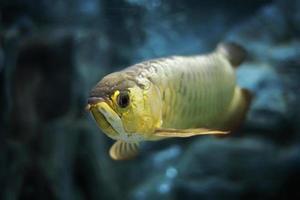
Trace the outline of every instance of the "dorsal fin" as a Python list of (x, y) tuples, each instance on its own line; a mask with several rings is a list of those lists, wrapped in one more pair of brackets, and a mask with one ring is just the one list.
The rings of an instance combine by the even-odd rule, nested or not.
[(220, 43), (217, 47), (217, 51), (225, 56), (231, 64), (232, 66), (236, 67), (240, 65), (245, 59), (247, 55), (247, 53), (245, 49), (240, 45), (236, 43), (232, 42), (227, 42), (223, 43)]
[(112, 145), (109, 151), (110, 157), (115, 160), (126, 160), (130, 159), (134, 157), (138, 154), (139, 146), (139, 144), (137, 143), (129, 143), (122, 141), (118, 140)]

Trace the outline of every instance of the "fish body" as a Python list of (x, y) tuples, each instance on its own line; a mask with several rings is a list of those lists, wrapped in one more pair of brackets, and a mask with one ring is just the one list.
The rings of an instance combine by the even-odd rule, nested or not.
[(248, 108), (250, 100), (250, 93), (236, 84), (235, 69), (245, 58), (245, 51), (238, 45), (232, 43), (220, 44), (215, 51), (209, 54), (192, 56), (176, 56), (151, 60), (140, 63), (106, 76), (92, 89), (89, 99), (89, 108), (99, 127), (111, 138), (117, 140), (110, 150), (111, 157), (115, 159), (126, 159), (136, 155), (138, 143), (142, 141), (150, 141), (174, 137), (187, 137), (204, 134), (224, 134), (229, 132), (241, 122)]

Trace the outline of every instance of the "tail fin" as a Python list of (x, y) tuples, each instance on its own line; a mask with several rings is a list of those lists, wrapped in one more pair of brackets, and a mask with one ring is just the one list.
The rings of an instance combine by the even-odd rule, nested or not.
[(232, 66), (236, 67), (240, 65), (245, 59), (247, 55), (247, 53), (245, 49), (241, 46), (240, 45), (233, 42), (228, 42), (224, 43), (220, 43), (217, 47), (217, 51), (225, 56), (231, 64)]
[(227, 129), (228, 130), (234, 130), (238, 128), (240, 128), (239, 127), (246, 117), (247, 112), (249, 109), (252, 99), (252, 94), (249, 90), (242, 88), (236, 87), (234, 96), (232, 100), (231, 105), (229, 109), (227, 115), (228, 113), (227, 119), (224, 125)]

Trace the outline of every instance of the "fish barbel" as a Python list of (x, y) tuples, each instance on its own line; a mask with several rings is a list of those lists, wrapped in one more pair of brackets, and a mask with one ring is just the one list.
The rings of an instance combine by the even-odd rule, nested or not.
[(110, 149), (110, 156), (117, 161), (131, 158), (137, 155), (139, 142), (144, 141), (152, 141), (174, 137), (187, 137), (208, 134), (227, 134), (241, 123), (248, 109), (251, 97), (249, 91), (241, 88), (236, 84), (235, 69), (245, 59), (246, 53), (242, 47), (234, 43), (221, 43), (214, 52), (208, 54), (193, 56), (174, 56), (146, 61), (129, 67), (121, 71), (112, 73), (104, 77), (91, 91), (88, 101), (88, 108), (102, 131), (108, 136), (116, 141)]

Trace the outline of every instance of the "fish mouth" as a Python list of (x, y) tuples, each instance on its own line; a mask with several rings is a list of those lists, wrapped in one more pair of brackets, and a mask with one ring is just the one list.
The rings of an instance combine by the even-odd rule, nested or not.
[(119, 134), (121, 130), (121, 133), (124, 129), (123, 128), (123, 124), (119, 116), (118, 115), (109, 105), (103, 98), (94, 97), (90, 97), (88, 100), (88, 104), (87, 108), (91, 113), (97, 124), (102, 131), (108, 136), (113, 139), (117, 139)]
[(91, 105), (96, 105), (98, 103), (105, 101), (103, 98), (99, 97), (89, 97), (88, 100), (88, 105), (93, 106)]

